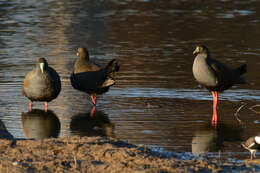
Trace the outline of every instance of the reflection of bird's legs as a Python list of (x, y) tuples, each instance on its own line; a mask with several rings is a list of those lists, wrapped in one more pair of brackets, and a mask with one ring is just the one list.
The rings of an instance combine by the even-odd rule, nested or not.
[(90, 114), (91, 117), (94, 117), (96, 108), (96, 106), (94, 106), (91, 111)]
[(251, 155), (250, 159), (253, 160), (254, 156), (254, 151), (250, 151)]
[(29, 108), (31, 112), (32, 110), (32, 101), (29, 102)]
[(221, 160), (221, 150), (219, 150), (219, 163)]
[(213, 99), (213, 110), (212, 121), (212, 125), (216, 125), (218, 120), (217, 106), (218, 102), (218, 93), (219, 92), (215, 91), (210, 92), (212, 93)]
[(96, 105), (96, 95), (95, 94), (91, 94), (91, 96), (90, 94), (91, 100), (95, 107)]
[(48, 102), (45, 102), (45, 112), (49, 111), (48, 110)]
[(254, 151), (254, 158), (256, 158), (256, 151)]

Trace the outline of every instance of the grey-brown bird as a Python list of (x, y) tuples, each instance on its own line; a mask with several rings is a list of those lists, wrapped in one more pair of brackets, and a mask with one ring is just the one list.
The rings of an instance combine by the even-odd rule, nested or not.
[(242, 146), (246, 149), (250, 151), (251, 157), (250, 156), (251, 160), (255, 158), (256, 158), (256, 153), (259, 149), (260, 151), (260, 136), (254, 136), (252, 137), (251, 137), (244, 142), (241, 143)]
[(27, 97), (30, 101), (29, 105), (30, 107), (30, 112), (32, 109), (32, 102), (35, 101), (45, 102), (45, 111), (49, 110), (48, 109), (48, 102), (49, 102), (56, 98), (59, 94), (61, 90), (61, 83), (60, 78), (58, 74), (54, 69), (49, 66), (46, 59), (44, 58), (40, 58), (34, 69), (33, 69), (27, 73), (24, 79), (23, 85), (22, 88), (22, 94)]
[(110, 87), (111, 86), (115, 84), (115, 72), (119, 72), (119, 66), (116, 60), (114, 59), (112, 60), (103, 68), (91, 62), (89, 58), (89, 54), (86, 48), (78, 48), (77, 53), (78, 58), (77, 59), (74, 65), (73, 73), (72, 74), (70, 78), (72, 86), (76, 89), (80, 91), (82, 91), (90, 95), (93, 105), (96, 106), (96, 95), (101, 94), (102, 94), (108, 91)]
[(193, 53), (194, 54), (196, 55), (193, 65), (193, 73), (194, 77), (197, 81), (199, 83), (206, 88), (212, 93), (213, 97), (213, 111), (212, 122), (213, 124), (217, 124), (218, 117), (217, 112), (218, 96), (218, 92), (221, 92), (228, 89), (234, 85), (235, 84), (245, 84), (245, 80), (240, 76), (243, 74), (247, 72), (246, 64), (244, 64), (239, 67), (234, 69), (228, 67), (224, 64), (212, 58), (211, 59), (210, 53), (207, 47), (203, 45), (199, 45), (201, 46), (197, 46)]

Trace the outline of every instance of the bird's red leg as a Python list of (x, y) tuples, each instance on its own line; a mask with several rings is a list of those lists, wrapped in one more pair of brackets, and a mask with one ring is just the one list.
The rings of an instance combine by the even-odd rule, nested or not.
[(217, 123), (218, 119), (218, 113), (217, 109), (218, 101), (218, 93), (219, 92), (215, 91), (215, 102), (214, 106), (215, 114), (214, 112), (215, 116), (215, 120)]
[(91, 111), (90, 114), (91, 117), (93, 118), (95, 114), (96, 106), (94, 106)]
[(96, 105), (96, 96), (95, 95), (91, 95), (91, 100), (94, 105), (95, 107)]
[(45, 102), (45, 112), (49, 111), (48, 110), (48, 102)]
[(213, 111), (212, 120), (212, 124), (217, 124), (218, 118), (217, 110), (218, 98), (218, 92), (216, 91), (212, 91), (213, 99)]
[(32, 110), (32, 101), (29, 102), (29, 108), (31, 112)]

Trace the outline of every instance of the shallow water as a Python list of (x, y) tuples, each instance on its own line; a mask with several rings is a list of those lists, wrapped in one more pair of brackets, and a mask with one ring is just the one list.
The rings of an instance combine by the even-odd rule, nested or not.
[[(114, 0), (80, 1), (39, 1), (33, 0), (26, 2), (19, 0), (12, 0), (7, 2), (0, 2), (0, 117), (9, 132), (16, 138), (31, 138), (38, 134), (38, 138), (53, 136), (63, 137), (76, 135), (87, 136), (99, 135), (116, 137), (137, 144), (146, 144), (159, 147), (169, 151), (210, 151), (214, 157), (222, 155), (240, 159), (249, 158), (249, 153), (240, 147), (240, 142), (260, 132), (259, 115), (249, 108), (253, 106), (259, 104), (260, 94), (259, 66), (260, 62), (260, 31), (259, 10), (260, 2), (254, 1), (183, 1), (179, 0), (170, 2), (146, 0), (136, 1), (129, 0), (121, 1)], [(191, 69), (194, 57), (192, 53), (197, 44), (204, 44), (208, 46), (213, 57), (233, 67), (238, 66), (243, 63), (247, 63), (248, 71), (245, 77), (248, 84), (236, 86), (220, 95), (219, 114), (222, 122), (216, 130), (209, 125), (212, 113), (212, 99), (210, 93), (196, 83), (192, 75)], [(91, 58), (97, 63), (104, 64), (113, 58), (118, 60), (121, 67), (117, 77), (117, 82), (107, 94), (98, 97), (97, 114), (95, 118), (90, 118), (91, 105), (86, 94), (75, 90), (70, 86), (69, 77), (76, 57), (75, 53), (78, 46), (86, 46), (89, 50)], [(44, 119), (40, 116), (31, 116), (28, 112), (28, 99), (21, 95), (21, 88), (25, 74), (33, 67), (39, 57), (46, 57), (50, 65), (60, 74), (62, 81), (62, 90), (58, 98), (49, 104), (49, 108), (53, 112)], [(233, 114), (242, 104), (246, 104), (239, 113), (240, 123)], [(34, 109), (43, 109), (44, 105), (40, 103), (34, 103)], [(25, 114), (27, 122), (22, 121)]]

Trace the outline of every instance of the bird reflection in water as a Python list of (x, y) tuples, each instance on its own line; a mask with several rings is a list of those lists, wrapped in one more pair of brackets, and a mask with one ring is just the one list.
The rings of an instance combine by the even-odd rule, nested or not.
[(42, 110), (36, 109), (31, 109), (33, 110), (25, 113), (23, 113), (21, 114), (22, 118), (22, 123), (25, 135), (27, 138), (40, 139), (55, 137), (58, 137), (60, 132), (60, 126), (61, 128), (60, 122), (58, 118), (53, 111), (49, 110), (46, 112)]
[(3, 122), (2, 121), (1, 119), (0, 121), (0, 139), (14, 139), (13, 135), (9, 132), (8, 131), (5, 126)]
[(195, 132), (194, 136), (192, 140), (192, 153), (195, 155), (205, 155), (209, 152), (216, 152), (220, 151), (224, 147), (223, 143), (227, 141), (241, 141), (241, 136), (242, 128), (239, 126), (232, 126), (221, 123), (219, 123), (216, 127), (212, 127), (210, 123), (207, 125)]
[(70, 128), (71, 132), (73, 135), (86, 136), (107, 136), (114, 137), (114, 124), (110, 122), (110, 121), (107, 115), (101, 111), (95, 111), (94, 115), (92, 115), (92, 110), (91, 112), (85, 113), (80, 113), (72, 117), (71, 123), (70, 124)]
[(93, 106), (91, 112), (90, 111), (90, 116), (93, 118), (95, 114), (96, 108), (96, 106)]

